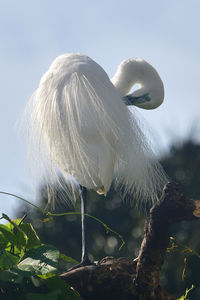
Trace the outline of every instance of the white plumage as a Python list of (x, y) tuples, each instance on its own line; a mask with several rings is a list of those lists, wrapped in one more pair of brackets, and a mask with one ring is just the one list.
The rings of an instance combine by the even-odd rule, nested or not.
[(138, 58), (136, 59), (128, 59), (123, 61), (119, 66), (115, 75), (111, 80), (114, 86), (115, 86), (122, 96), (126, 95), (136, 83), (141, 87), (132, 93), (132, 97), (141, 97), (144, 95), (148, 95), (150, 100), (141, 103), (137, 103), (138, 107), (146, 109), (154, 109), (161, 105), (163, 101), (164, 97), (164, 87), (161, 79), (159, 75), (155, 69), (148, 63), (142, 59)]
[[(162, 169), (151, 150), (144, 135), (141, 130), (134, 111), (130, 112), (123, 99), (135, 83), (139, 83), (141, 87), (131, 95), (138, 100), (137, 106), (148, 109), (155, 108), (163, 102), (164, 92), (162, 81), (153, 67), (141, 59), (130, 59), (121, 63), (114, 78), (110, 80), (104, 70), (95, 62), (87, 56), (79, 54), (65, 54), (56, 58), (47, 72), (43, 76), (38, 87), (30, 101), (31, 126), (30, 137), (37, 147), (32, 148), (35, 153), (37, 152), (43, 164), (45, 159), (48, 173), (58, 180), (57, 170), (61, 172), (66, 181), (74, 182), (73, 178), (81, 185), (102, 194), (107, 194), (113, 180), (117, 190), (123, 188), (123, 192), (131, 194), (135, 200), (156, 201), (157, 195), (166, 179)], [(147, 101), (140, 101), (143, 95), (148, 96)]]

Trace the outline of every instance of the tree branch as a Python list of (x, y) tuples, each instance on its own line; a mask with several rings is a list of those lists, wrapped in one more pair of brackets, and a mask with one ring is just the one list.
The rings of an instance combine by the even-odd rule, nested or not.
[(103, 259), (95, 266), (88, 266), (79, 268), (61, 275), (65, 281), (79, 291), (83, 299), (89, 300), (94, 299), (96, 300), (101, 299), (118, 300), (125, 299), (168, 300), (173, 300), (177, 299), (160, 288), (160, 273), (167, 247), (169, 243), (170, 231), (170, 225), (177, 222), (194, 220), (200, 218), (200, 201), (190, 199), (182, 194), (176, 183), (171, 182), (164, 187), (162, 195), (160, 199), (151, 209), (145, 225), (145, 231), (139, 254), (137, 258), (133, 260), (126, 258), (121, 258), (115, 259), (112, 257), (107, 257)]

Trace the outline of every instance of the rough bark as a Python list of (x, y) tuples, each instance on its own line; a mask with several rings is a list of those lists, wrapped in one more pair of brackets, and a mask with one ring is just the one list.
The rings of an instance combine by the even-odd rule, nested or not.
[(162, 195), (160, 199), (151, 209), (145, 225), (145, 231), (139, 254), (137, 258), (133, 260), (126, 258), (120, 258), (116, 259), (112, 257), (107, 257), (103, 259), (96, 265), (82, 267), (65, 273), (61, 275), (64, 280), (76, 289), (85, 300), (95, 299), (96, 300), (100, 299), (119, 300), (126, 299), (155, 300), (176, 300), (174, 296), (167, 293), (160, 287), (160, 273), (167, 247), (169, 243), (170, 231), (170, 224), (185, 220), (189, 221), (200, 218), (200, 201), (196, 201), (184, 196), (175, 183), (171, 182), (164, 187)]

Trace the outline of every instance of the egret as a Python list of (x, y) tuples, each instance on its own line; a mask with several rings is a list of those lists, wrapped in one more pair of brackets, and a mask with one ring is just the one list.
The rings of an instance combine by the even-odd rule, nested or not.
[[(116, 190), (123, 191), (123, 195), (129, 194), (135, 202), (139, 202), (143, 200), (154, 202), (166, 179), (164, 172), (154, 155), (139, 125), (135, 110), (130, 111), (127, 106), (133, 105), (146, 109), (154, 109), (162, 103), (164, 98), (164, 89), (162, 81), (156, 70), (148, 63), (141, 59), (127, 59), (120, 64), (114, 77), (110, 80), (103, 68), (86, 55), (78, 54), (64, 54), (55, 59), (46, 73), (42, 76), (39, 85), (29, 103), (30, 113), (30, 137), (36, 143), (40, 158), (42, 151), (44, 160), (48, 163), (47, 171), (53, 176), (60, 172), (66, 181), (77, 182), (80, 188), (81, 202), (82, 234), (82, 256), (81, 265), (86, 265), (90, 263), (86, 249), (85, 234), (85, 211), (87, 190), (93, 190), (100, 194), (106, 195), (110, 188), (112, 181)], [(130, 90), (136, 83), (140, 88), (129, 94)], [(74, 193), (70, 195), (72, 199)]]

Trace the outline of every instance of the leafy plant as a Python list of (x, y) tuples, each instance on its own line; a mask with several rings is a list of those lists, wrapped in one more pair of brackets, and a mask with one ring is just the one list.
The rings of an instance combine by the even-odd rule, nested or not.
[[(200, 258), (200, 254), (186, 245), (185, 245), (181, 243), (176, 239), (174, 237), (170, 237), (170, 246), (167, 250), (168, 252), (172, 252), (174, 251), (179, 252), (179, 253), (184, 255), (185, 256), (184, 258), (184, 262), (182, 274), (182, 280), (184, 281), (186, 277), (186, 270), (187, 258), (185, 255), (191, 255), (195, 256), (199, 259)], [(186, 288), (185, 293), (184, 295), (183, 295), (179, 298), (176, 300), (189, 300), (188, 296), (191, 291), (195, 289), (195, 286), (192, 284), (191, 288)]]
[(15, 220), (11, 220), (7, 215), (3, 214), (3, 218), (9, 222), (5, 225), (0, 223), (0, 299), (10, 300), (14, 299), (27, 300), (60, 300), (69, 299), (76, 300), (81, 299), (79, 294), (64, 281), (59, 276), (59, 266), (62, 264), (75, 262), (73, 259), (62, 254), (54, 246), (42, 244), (36, 232), (30, 223), (23, 223), (23, 218)]
[(192, 284), (191, 288), (187, 289), (186, 288), (185, 295), (181, 296), (179, 299), (176, 300), (187, 300), (188, 299), (188, 295), (190, 292), (191, 291), (195, 288), (194, 287)]

